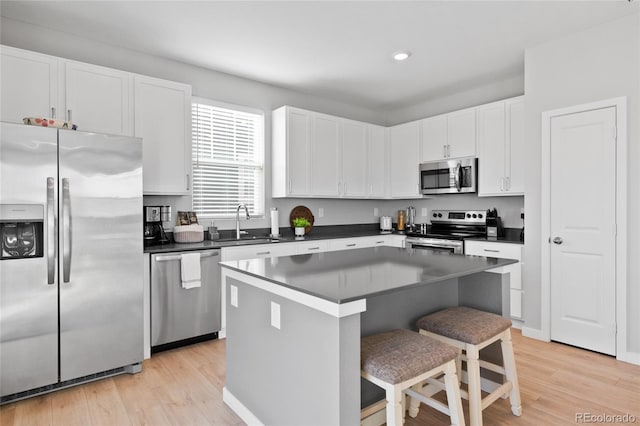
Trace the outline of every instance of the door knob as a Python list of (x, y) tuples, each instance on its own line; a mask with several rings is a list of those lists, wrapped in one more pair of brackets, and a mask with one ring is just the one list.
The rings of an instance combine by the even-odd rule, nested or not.
[(563, 239), (560, 237), (556, 237), (552, 239), (553, 243), (559, 245), (563, 243)]

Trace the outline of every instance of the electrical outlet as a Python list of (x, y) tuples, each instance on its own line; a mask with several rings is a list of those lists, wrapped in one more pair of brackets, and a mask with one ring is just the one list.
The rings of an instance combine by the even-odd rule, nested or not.
[(238, 290), (236, 286), (232, 285), (230, 285), (230, 302), (231, 306), (236, 307), (238, 307)]
[(318, 217), (320, 218), (324, 217), (324, 208), (319, 208), (318, 211)]
[(280, 307), (279, 303), (271, 302), (271, 325), (275, 328), (280, 329)]
[(374, 217), (378, 217), (379, 215), (379, 210), (376, 206), (376, 208), (374, 208), (373, 213)]
[(422, 208), (421, 211), (421, 216), (426, 217), (428, 214), (427, 208)]

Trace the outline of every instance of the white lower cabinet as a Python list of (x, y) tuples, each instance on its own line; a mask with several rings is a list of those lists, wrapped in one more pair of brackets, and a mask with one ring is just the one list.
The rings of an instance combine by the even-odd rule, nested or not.
[(465, 254), (506, 259), (513, 259), (518, 261), (519, 263), (506, 266), (505, 269), (509, 270), (510, 274), (510, 311), (511, 317), (518, 319), (522, 318), (522, 271), (523, 245), (521, 244), (494, 242), (466, 240), (465, 243)]

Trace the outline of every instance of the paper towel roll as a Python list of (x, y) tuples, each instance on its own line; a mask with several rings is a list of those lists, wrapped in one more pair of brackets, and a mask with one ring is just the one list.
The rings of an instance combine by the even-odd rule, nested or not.
[(278, 209), (276, 208), (271, 208), (270, 214), (271, 216), (271, 236), (273, 237), (277, 237), (280, 235), (279, 231), (278, 218)]

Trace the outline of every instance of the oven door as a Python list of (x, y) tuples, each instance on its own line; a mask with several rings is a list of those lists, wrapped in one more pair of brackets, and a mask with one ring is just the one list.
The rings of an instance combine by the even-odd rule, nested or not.
[(420, 164), (420, 177), (421, 193), (425, 195), (449, 193), (471, 193), (476, 192), (477, 170), (477, 158), (466, 158), (464, 159), (452, 160), (440, 162), (433, 162)]
[(434, 238), (406, 238), (406, 245), (407, 249), (412, 249), (427, 250), (439, 252), (446, 252), (459, 254), (463, 254), (464, 250), (464, 243), (460, 240), (450, 240)]

